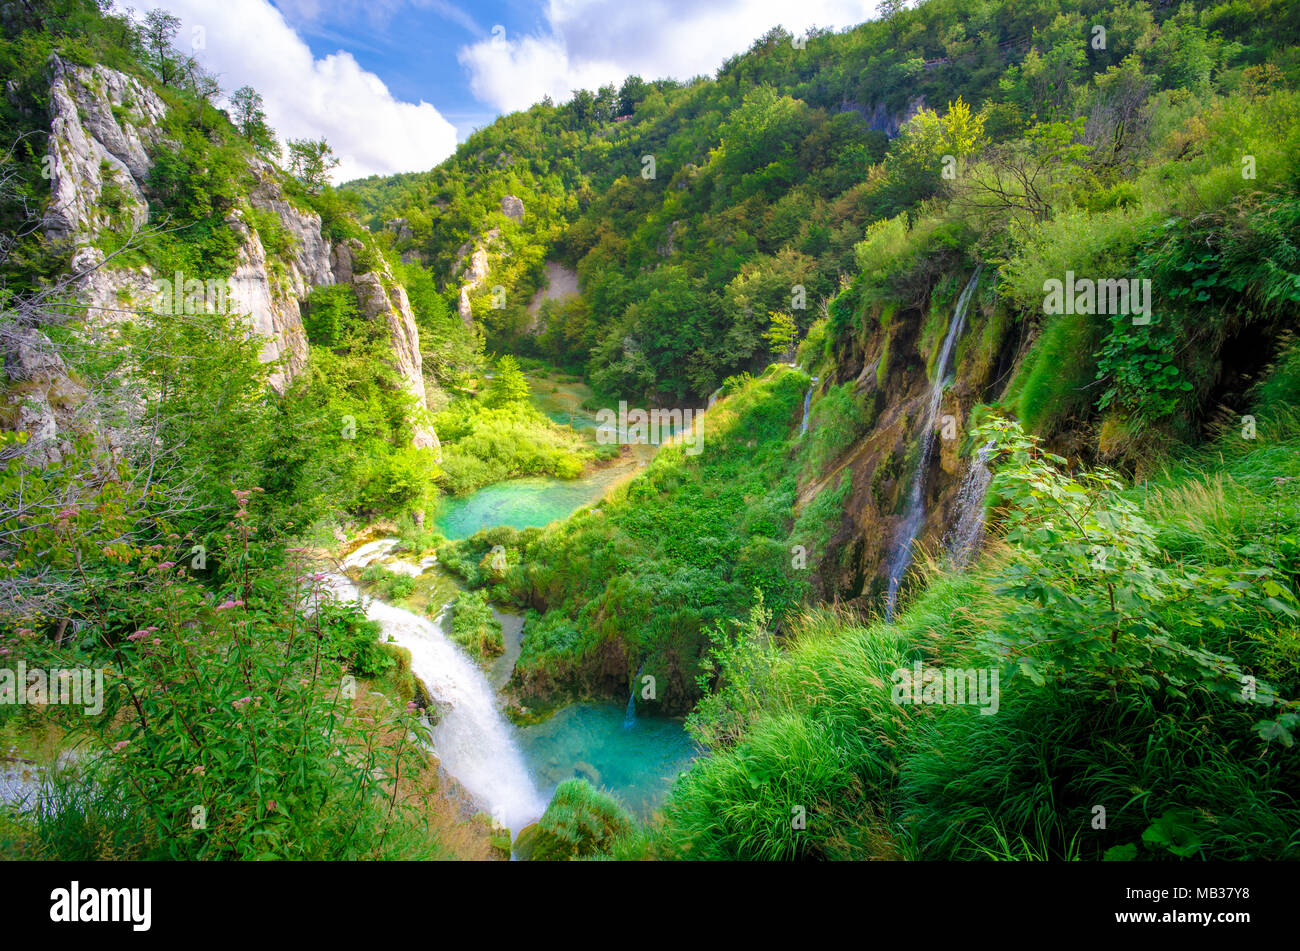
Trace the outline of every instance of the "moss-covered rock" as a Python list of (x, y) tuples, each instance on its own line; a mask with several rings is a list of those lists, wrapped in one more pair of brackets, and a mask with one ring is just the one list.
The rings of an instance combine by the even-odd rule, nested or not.
[(515, 844), (515, 853), (519, 858), (540, 861), (559, 861), (593, 857), (609, 851), (616, 839), (632, 831), (635, 824), (627, 812), (612, 796), (595, 788), (584, 779), (572, 779), (560, 784), (544, 815), (537, 822), (523, 828)]

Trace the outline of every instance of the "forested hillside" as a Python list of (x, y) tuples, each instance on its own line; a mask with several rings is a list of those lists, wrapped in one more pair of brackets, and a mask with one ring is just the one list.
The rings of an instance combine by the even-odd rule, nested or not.
[[(628, 80), (497, 118), (433, 170), (328, 186), (328, 144), (296, 141), (283, 161), (251, 89), (232, 113), (202, 71), (169, 48), (164, 20), (142, 30), (83, 1), (4, 6), (0, 63), (14, 79), (0, 108), (3, 340), (6, 351), (0, 583), (14, 605), (1, 615), (2, 652), (112, 667), (112, 706), (88, 728), (98, 773), (37, 823), (3, 819), (0, 839), (39, 856), (323, 857), (449, 855), (402, 784), (437, 771), (407, 734), (454, 713), (355, 605), (330, 603), (327, 559), (389, 533), (415, 576), (434, 564), (459, 586), (451, 638), (483, 668), (506, 647), (487, 602), (526, 616), (501, 692), (526, 726), (582, 702), (627, 704), (627, 717), (683, 717), (700, 752), (655, 813), (633, 820), (587, 762), (504, 852), (537, 858), (774, 859), (1295, 859), (1300, 857), (1300, 343), (1300, 5), (1287, 2), (924, 2), (840, 32), (771, 30), (709, 78)], [(458, 498), (525, 476), (570, 480), (629, 457), (542, 413), (521, 368), (591, 390), (585, 410), (632, 404), (702, 412), (640, 471), (566, 517), (445, 536), (433, 520)], [(156, 279), (232, 279), (233, 307), (158, 307)], [(441, 621), (429, 589), (376, 566), (353, 580), (379, 596)], [(358, 718), (336, 683), (352, 674), (379, 685), (386, 724)], [(227, 818), (212, 832), (166, 836), (196, 800)], [(342, 740), (301, 729), (303, 713), (344, 730)]]

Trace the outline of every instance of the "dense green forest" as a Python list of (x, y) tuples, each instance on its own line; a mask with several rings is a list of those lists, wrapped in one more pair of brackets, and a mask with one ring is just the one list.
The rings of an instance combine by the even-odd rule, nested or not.
[[(581, 701), (628, 702), (630, 715), (682, 717), (700, 752), (650, 817), (635, 817), (600, 783), (567, 779), (525, 830), (491, 828), (495, 852), (537, 859), (1300, 859), (1300, 421), (1300, 4), (1270, 0), (1147, 3), (930, 0), (840, 32), (772, 29), (710, 76), (685, 81), (637, 78), (497, 118), (431, 171), (326, 185), (319, 143), (291, 143), (285, 164), (250, 89), (238, 114), (217, 109), (221, 89), (165, 40), (85, 0), (0, 6), (0, 64), (12, 87), (0, 104), (1, 330), (8, 374), (0, 448), (0, 656), (34, 666), (107, 668), (107, 707), (96, 716), (0, 705), (0, 736), (80, 749), (90, 765), (34, 816), (0, 812), (0, 851), (36, 858), (476, 857), (465, 824), (430, 814), (429, 734), (440, 700), (361, 607), (332, 599), (329, 560), (353, 541), (394, 534), (404, 558), (435, 561), (458, 586), (447, 637), (485, 670), (507, 649), (493, 605), (526, 616), (505, 697), (534, 720)], [(701, 410), (702, 452), (678, 440), (595, 502), (543, 527), (496, 526), (450, 541), (433, 522), (452, 500), (521, 476), (576, 480), (617, 457), (537, 409), (521, 365), (581, 376), (597, 409), (627, 402)], [(104, 171), (93, 241), (62, 241), (47, 228), (52, 61), (131, 76), (166, 107), (137, 218), (128, 187)], [(237, 311), (188, 320), (115, 291), (124, 318), (87, 316), (78, 265), (89, 246), (117, 273), (241, 275), (254, 235), (269, 283), (301, 318), (302, 347), (270, 360)], [(373, 594), (414, 610), (428, 589), (375, 565), (356, 579)], [(312, 236), (329, 245), (330, 281), (303, 281)], [(351, 676), (375, 688), (358, 699), (338, 689)], [(117, 119), (145, 125), (131, 104), (114, 103)], [(950, 541), (972, 523), (977, 554)], [(546, 293), (570, 271), (573, 293)]]

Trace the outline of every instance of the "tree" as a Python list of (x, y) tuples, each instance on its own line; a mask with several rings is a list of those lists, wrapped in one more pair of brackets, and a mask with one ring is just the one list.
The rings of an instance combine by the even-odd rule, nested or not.
[(907, 0), (880, 0), (877, 7), (881, 19), (890, 24), (892, 40), (897, 43), (899, 32), (898, 17), (907, 7)]
[(788, 353), (796, 337), (796, 329), (794, 320), (789, 314), (782, 312), (770, 312), (769, 316), (771, 323), (769, 328), (763, 335), (770, 345), (773, 356), (779, 358)]
[(155, 70), (164, 85), (172, 85), (180, 73), (179, 57), (172, 43), (181, 26), (180, 19), (164, 10), (155, 9), (148, 12), (140, 32), (140, 37), (148, 64)]
[(984, 115), (973, 113), (962, 98), (950, 103), (948, 112), (941, 116), (935, 110), (923, 109), (909, 121), (891, 145), (886, 162), (889, 181), (888, 194), (892, 201), (884, 210), (893, 215), (917, 203), (944, 191), (945, 181), (955, 179), (958, 174), (958, 161), (979, 151), (985, 142)]
[(487, 401), (491, 406), (501, 406), (526, 400), (529, 393), (529, 385), (527, 380), (514, 357), (507, 354), (499, 358), (496, 365), (496, 376), (488, 390)]
[(252, 86), (244, 85), (232, 93), (230, 100), (232, 111), (232, 120), (242, 136), (248, 139), (260, 153), (271, 155), (277, 154), (279, 149), (274, 132), (267, 122), (263, 107), (263, 99)]
[(316, 140), (309, 139), (289, 140), (288, 145), (291, 172), (303, 186), (313, 193), (318, 192), (328, 185), (329, 172), (340, 164), (325, 138)]
[(619, 91), (618, 115), (630, 115), (634, 112), (636, 105), (649, 93), (649, 88), (639, 75), (632, 75), (625, 79)]
[(999, 215), (1029, 214), (1041, 222), (1051, 215), (1054, 198), (1062, 187), (1078, 175), (1092, 153), (1092, 147), (1078, 140), (1083, 136), (1085, 119), (1081, 117), (1070, 123), (1058, 122), (1041, 123), (1031, 128), (1024, 142), (998, 144), (986, 152), (984, 161), (964, 181), (964, 186), (954, 201), (962, 207), (987, 210)]

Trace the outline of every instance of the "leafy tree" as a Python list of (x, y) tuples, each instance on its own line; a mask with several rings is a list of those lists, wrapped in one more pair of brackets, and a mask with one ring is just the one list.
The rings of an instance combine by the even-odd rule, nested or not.
[(526, 400), (529, 393), (529, 385), (515, 357), (507, 354), (499, 358), (496, 364), (496, 374), (488, 390), (487, 401), (490, 406), (501, 406)]
[(788, 313), (780, 312), (772, 312), (768, 314), (771, 322), (769, 328), (764, 334), (764, 339), (768, 341), (773, 357), (780, 357), (788, 354), (797, 336), (797, 331), (794, 320)]
[(162, 9), (154, 9), (147, 12), (140, 30), (140, 38), (146, 54), (146, 60), (164, 85), (173, 85), (181, 73), (180, 57), (172, 44), (181, 26), (181, 19)]
[(279, 151), (279, 146), (274, 133), (267, 122), (264, 110), (262, 96), (252, 87), (245, 84), (231, 94), (232, 118), (236, 127), (244, 137), (250, 141), (259, 152), (268, 155), (276, 155)]
[(339, 165), (339, 160), (325, 139), (291, 139), (287, 142), (291, 172), (309, 192), (317, 193), (323, 190), (329, 183), (329, 172)]

